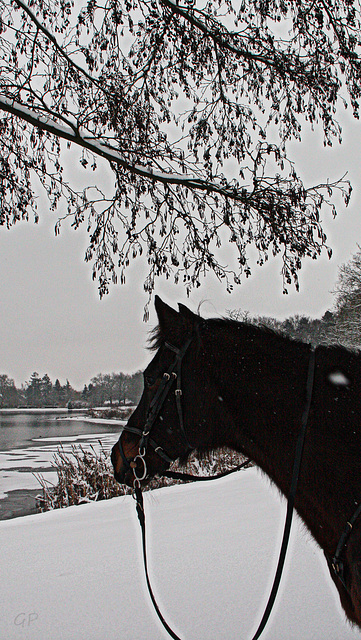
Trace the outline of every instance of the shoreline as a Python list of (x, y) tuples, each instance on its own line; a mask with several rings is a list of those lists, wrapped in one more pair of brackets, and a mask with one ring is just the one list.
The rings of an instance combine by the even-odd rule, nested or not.
[[(29, 440), (21, 441), (20, 446), (15, 442), (11, 449), (6, 449), (6, 441), (0, 453), (0, 522), (15, 518), (39, 513), (36, 507), (36, 496), (43, 492), (40, 483), (33, 481), (37, 473), (45, 473), (46, 478), (53, 470), (52, 460), (59, 447), (63, 445), (65, 450), (71, 452), (72, 445), (88, 448), (95, 447), (98, 451), (99, 443), (108, 454), (113, 441), (117, 438), (127, 421), (111, 418), (103, 418), (96, 416), (74, 414), (60, 409), (47, 411), (47, 415), (40, 416), (42, 409), (32, 410), (34, 417), (29, 415), (24, 419), (26, 424), (48, 424), (52, 427), (41, 427), (38, 431), (36, 426), (31, 429), (30, 436), (27, 431), (22, 437)], [(10, 416), (10, 409), (0, 412), (0, 418), (6, 414), (9, 418), (4, 418), (2, 422), (16, 425), (20, 420), (19, 416), (25, 410), (18, 410)]]
[(88, 410), (83, 408), (81, 409), (76, 408), (70, 410), (66, 407), (61, 408), (57, 407), (53, 408), (48, 407), (40, 408), (27, 408), (0, 408), (0, 414), (6, 415), (33, 414), (55, 414), (53, 413), (63, 414), (67, 415), (73, 413), (84, 413)]
[(86, 416), (81, 415), (79, 416), (70, 416), (65, 416), (64, 421), (81, 421), (85, 423), (94, 424), (104, 425), (111, 424), (109, 425), (124, 426), (128, 420), (117, 418), (105, 418)]

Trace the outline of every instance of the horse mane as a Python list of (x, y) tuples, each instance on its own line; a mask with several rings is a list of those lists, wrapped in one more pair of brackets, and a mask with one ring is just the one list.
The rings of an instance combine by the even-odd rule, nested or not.
[(213, 318), (209, 319), (210, 326), (214, 325), (217, 326), (223, 326), (231, 328), (239, 329), (241, 327), (254, 329), (256, 333), (260, 333), (273, 335), (285, 337), (285, 334), (278, 328), (269, 326), (269, 325), (262, 322), (258, 324), (252, 322), (252, 319), (247, 319), (239, 321), (231, 318), (225, 317), (219, 318)]
[(164, 345), (165, 341), (165, 339), (161, 331), (160, 325), (156, 325), (153, 329), (150, 330), (149, 335), (148, 342), (148, 346), (147, 348), (151, 351), (157, 351)]
[[(302, 340), (290, 338), (278, 328), (275, 328), (263, 323), (259, 324), (255, 324), (250, 320), (245, 320), (239, 321), (231, 318), (225, 317), (210, 318), (204, 319), (199, 316), (203, 326), (208, 328), (209, 330), (216, 329), (228, 329), (234, 331), (238, 331), (241, 329), (248, 330), (255, 335), (265, 334), (276, 337), (282, 338), (287, 341), (298, 342), (302, 342)], [(149, 333), (148, 344), (148, 349), (151, 351), (156, 351), (165, 345), (166, 339), (162, 332), (160, 325), (156, 325)]]

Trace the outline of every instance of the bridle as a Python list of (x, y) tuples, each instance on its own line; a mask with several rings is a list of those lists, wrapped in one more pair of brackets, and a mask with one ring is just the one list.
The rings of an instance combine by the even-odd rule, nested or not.
[[(152, 589), (148, 572), (146, 546), (145, 523), (145, 516), (141, 486), (141, 481), (146, 478), (147, 472), (145, 457), (149, 444), (159, 456), (171, 465), (176, 459), (169, 455), (151, 436), (151, 432), (166, 399), (175, 381), (176, 383), (175, 396), (181, 437), (188, 451), (194, 449), (188, 439), (184, 423), (181, 399), (182, 394), (181, 383), (181, 371), (182, 361), (193, 339), (192, 335), (180, 349), (167, 342), (163, 345), (177, 355), (168, 370), (164, 373), (157, 391), (150, 404), (143, 429), (127, 426), (124, 430), (134, 433), (140, 436), (138, 452), (132, 460), (127, 459), (123, 450), (120, 437), (118, 443), (121, 457), (127, 470), (132, 469), (134, 476), (133, 486), (137, 509), (137, 513), (142, 532), (143, 556), (147, 586), (153, 605), (158, 616), (165, 629), (174, 640), (180, 640), (179, 636), (174, 632), (162, 615)], [(307, 378), (306, 397), (306, 402), (301, 421), (301, 428), (298, 436), (290, 490), (287, 502), (287, 509), (283, 537), (274, 581), (264, 613), (252, 640), (258, 640), (266, 625), (272, 610), (278, 590), (283, 570), (288, 544), (304, 444), (309, 413), (312, 399), (315, 365), (315, 348), (311, 347)], [(343, 556), (354, 523), (361, 513), (361, 505), (359, 505), (341, 535), (334, 556), (329, 564), (349, 594), (345, 579)], [(214, 476), (200, 477), (174, 472), (164, 472), (164, 476), (188, 480), (210, 480), (227, 475), (249, 464), (251, 460), (246, 460), (243, 464), (229, 471)], [(137, 468), (139, 460), (142, 466), (140, 474)]]
[[(134, 476), (133, 487), (140, 487), (140, 483), (147, 477), (147, 469), (145, 457), (148, 446), (151, 446), (157, 454), (165, 461), (170, 464), (174, 462), (176, 458), (169, 455), (151, 436), (151, 432), (163, 406), (175, 382), (175, 395), (179, 426), (179, 430), (180, 436), (187, 451), (194, 449), (190, 442), (186, 433), (184, 422), (181, 398), (182, 394), (181, 381), (181, 373), (182, 361), (193, 339), (192, 335), (184, 344), (181, 349), (167, 342), (163, 345), (176, 354), (174, 359), (166, 372), (164, 372), (158, 388), (149, 406), (143, 429), (126, 426), (124, 430), (139, 435), (140, 437), (138, 448), (138, 452), (130, 461), (125, 455), (121, 441), (121, 434), (118, 441), (118, 445), (121, 457), (125, 466), (126, 470), (132, 469)], [(140, 470), (138, 470), (138, 461), (140, 464)]]

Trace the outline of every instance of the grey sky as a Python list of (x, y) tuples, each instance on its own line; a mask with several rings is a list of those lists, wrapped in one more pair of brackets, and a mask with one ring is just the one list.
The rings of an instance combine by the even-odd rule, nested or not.
[[(20, 223), (9, 231), (0, 227), (0, 302), (1, 322), (0, 345), (0, 372), (15, 378), (17, 386), (29, 378), (32, 372), (48, 373), (53, 381), (57, 376), (63, 384), (67, 377), (74, 387), (80, 388), (96, 373), (118, 371), (131, 372), (144, 367), (150, 355), (145, 351), (148, 332), (155, 322), (153, 308), (149, 324), (142, 323), (143, 308), (148, 298), (143, 291), (144, 267), (137, 261), (129, 273), (126, 285), (113, 287), (110, 295), (99, 302), (96, 283), (91, 281), (91, 267), (83, 261), (87, 241), (85, 225), (75, 232), (63, 225), (61, 235), (55, 239), (53, 230), (55, 221), (46, 211), (46, 201), (39, 208), (41, 221), (39, 225)], [(195, 310), (203, 299), (202, 313), (207, 316), (222, 314), (228, 309), (241, 308), (255, 314), (282, 317), (302, 313), (316, 317), (321, 315), (332, 306), (333, 298), (331, 292), (336, 282), (338, 266), (349, 259), (361, 242), (360, 223), (360, 158), (361, 124), (345, 117), (342, 147), (337, 144), (331, 149), (324, 149), (318, 135), (304, 134), (302, 144), (294, 146), (306, 185), (324, 181), (328, 177), (333, 181), (348, 171), (354, 190), (349, 208), (339, 207), (340, 214), (334, 222), (328, 213), (324, 219), (329, 244), (334, 252), (331, 262), (324, 255), (320, 260), (306, 262), (300, 274), (301, 291), (297, 294), (291, 287), (288, 296), (282, 296), (281, 262), (271, 258), (266, 266), (254, 269), (253, 275), (229, 296), (211, 275), (187, 300), (183, 289), (168, 283), (159, 283), (156, 290), (171, 305), (181, 301)]]

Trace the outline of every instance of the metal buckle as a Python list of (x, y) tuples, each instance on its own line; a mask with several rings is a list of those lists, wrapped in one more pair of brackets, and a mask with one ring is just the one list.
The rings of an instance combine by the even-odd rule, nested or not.
[[(139, 454), (134, 457), (133, 461), (134, 465), (133, 470), (134, 477), (134, 481), (133, 485), (135, 482), (139, 487), (141, 481), (144, 480), (147, 474), (147, 468), (146, 463), (144, 458), (145, 452), (145, 450), (143, 446), (142, 452), (142, 454), (140, 450)], [(137, 470), (137, 460), (139, 459), (143, 465), (143, 469), (142, 473), (138, 475)]]

